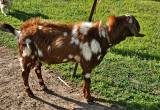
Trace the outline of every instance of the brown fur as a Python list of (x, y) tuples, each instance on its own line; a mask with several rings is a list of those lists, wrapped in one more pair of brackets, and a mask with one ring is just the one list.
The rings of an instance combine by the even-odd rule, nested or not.
[[(89, 76), (92, 71), (92, 69), (100, 63), (107, 52), (107, 49), (111, 47), (107, 38), (107, 36), (113, 45), (114, 45), (125, 39), (128, 36), (133, 36), (135, 35), (140, 36), (143, 34), (139, 34), (140, 28), (138, 21), (132, 16), (118, 16), (120, 17), (110, 16), (108, 22), (108, 26), (102, 26), (101, 22), (97, 22), (90, 24), (76, 23), (78, 24), (66, 24), (54, 23), (46, 21), (42, 21), (38, 18), (31, 19), (23, 23), (20, 29), (19, 40), (18, 45), (20, 58), (22, 65), (22, 75), (26, 89), (28, 95), (33, 95), (32, 91), (30, 90), (28, 82), (28, 78), (31, 68), (35, 68), (35, 71), (39, 79), (39, 82), (41, 86), (45, 87), (44, 82), (42, 78), (41, 71), (41, 61), (49, 64), (56, 64), (65, 62), (72, 61), (76, 62), (80, 64), (83, 70), (82, 74), (84, 78), (84, 85), (83, 90), (84, 96), (88, 101), (92, 101), (92, 98), (90, 94), (90, 78)], [(1, 29), (5, 31), (6, 27), (10, 28), (11, 32), (15, 34), (13, 28), (7, 25), (0, 27)], [(73, 34), (75, 28), (77, 34)], [(133, 22), (129, 23), (128, 20), (133, 20)], [(105, 32), (105, 35), (101, 34)], [(77, 26), (77, 28), (74, 27)]]

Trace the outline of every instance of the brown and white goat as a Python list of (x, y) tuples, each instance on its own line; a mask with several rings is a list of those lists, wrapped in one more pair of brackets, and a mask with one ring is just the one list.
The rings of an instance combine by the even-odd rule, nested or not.
[(31, 69), (34, 68), (39, 80), (40, 85), (45, 88), (44, 82), (42, 78), (41, 71), (42, 62), (49, 64), (55, 64), (67, 62), (72, 61), (76, 62), (80, 64), (83, 70), (82, 74), (84, 79), (84, 85), (83, 90), (84, 96), (87, 100), (89, 102), (93, 101), (90, 92), (90, 78), (92, 70), (96, 66), (100, 63), (107, 52), (107, 49), (123, 40), (127, 37), (132, 36), (142, 37), (143, 35), (139, 33), (140, 31), (140, 26), (138, 22), (134, 16), (110, 16), (107, 25), (103, 25), (99, 22), (91, 23), (93, 22), (83, 22), (75, 24), (65, 24), (53, 23), (45, 21), (41, 21), (39, 18), (35, 18), (25, 21), (19, 30), (17, 30), (8, 24), (1, 24), (0, 29), (7, 32), (10, 32), (17, 36), (19, 53), (20, 58), (20, 62), (22, 69), (22, 75), (24, 82), (25, 89), (29, 96), (34, 96), (29, 86), (28, 81), (29, 74)]
[(12, 3), (13, 0), (0, 0), (0, 7), (2, 14), (5, 14), (3, 15), (7, 16), (7, 14), (11, 7)]

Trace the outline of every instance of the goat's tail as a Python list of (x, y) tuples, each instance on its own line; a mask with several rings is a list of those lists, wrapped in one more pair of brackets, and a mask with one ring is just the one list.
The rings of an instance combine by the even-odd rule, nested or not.
[(13, 27), (11, 25), (7, 24), (3, 23), (5, 24), (0, 24), (0, 30), (2, 30), (2, 31), (11, 33), (17, 37), (18, 40), (20, 32), (20, 31), (17, 30)]

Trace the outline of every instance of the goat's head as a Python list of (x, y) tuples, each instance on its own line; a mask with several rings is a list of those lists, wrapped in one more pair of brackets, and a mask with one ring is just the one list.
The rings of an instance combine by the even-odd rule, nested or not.
[(126, 38), (127, 37), (135, 36), (138, 37), (143, 37), (144, 35), (145, 34), (141, 34), (140, 31), (140, 27), (139, 23), (135, 17), (130, 15), (125, 15), (127, 16), (110, 16), (108, 20), (108, 31), (113, 40), (120, 39), (118, 40), (122, 40)]
[(127, 33), (125, 34), (129, 34), (126, 36), (133, 36), (133, 35), (137, 37), (142, 37), (145, 35), (138, 32), (140, 32), (140, 27), (139, 23), (134, 16), (125, 16), (126, 18), (126, 31), (128, 29)]

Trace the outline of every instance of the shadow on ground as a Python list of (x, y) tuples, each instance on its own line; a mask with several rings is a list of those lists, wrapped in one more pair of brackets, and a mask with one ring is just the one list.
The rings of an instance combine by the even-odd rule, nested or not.
[(160, 0), (152, 0), (150, 1), (160, 2)]
[[(100, 98), (96, 98), (94, 99), (98, 102), (96, 102), (92, 105), (90, 105), (87, 103), (82, 102), (71, 98), (66, 97), (56, 93), (51, 90), (47, 90), (46, 92), (51, 95), (53, 95), (62, 99), (63, 100), (74, 103), (75, 104), (79, 106), (80, 106), (80, 107), (72, 109), (73, 110), (160, 110), (160, 103), (158, 103), (150, 105), (144, 105), (136, 103), (137, 102), (131, 103), (127, 103), (127, 100), (117, 101), (108, 100)], [(47, 101), (46, 101), (43, 99), (36, 96), (34, 96), (33, 99), (35, 99), (48, 105), (58, 110), (69, 110), (67, 109), (51, 103)], [(99, 102), (108, 103), (112, 106), (108, 106), (100, 104)]]
[(24, 21), (30, 18), (35, 17), (42, 17), (44, 19), (48, 19), (48, 16), (45, 15), (38, 12), (39, 13), (27, 13), (22, 11), (16, 10), (14, 10), (8, 14), (12, 15), (11, 16), (16, 18), (22, 21)]
[(111, 51), (112, 52), (116, 54), (121, 54), (119, 55), (125, 56), (136, 57), (142, 60), (145, 60), (143, 59), (148, 60), (155, 60), (160, 61), (160, 56), (152, 55), (146, 54), (148, 53), (143, 53), (137, 52), (130, 50), (125, 50), (113, 48)]
[(144, 104), (139, 104), (135, 102), (129, 103), (128, 104), (126, 100), (118, 101), (110, 101), (112, 100), (106, 102), (111, 103), (114, 105), (119, 105), (124, 107), (128, 110), (160, 110), (160, 103), (158, 103), (147, 105), (148, 104), (144, 105), (146, 104), (142, 105)]
[[(82, 102), (71, 98), (66, 97), (56, 93), (53, 91), (48, 89), (47, 91), (46, 89), (46, 93), (52, 95), (53, 95), (62, 99), (63, 100), (73, 103), (79, 106), (81, 106), (73, 109), (71, 110), (124, 110), (124, 107), (120, 106), (117, 104), (115, 104), (110, 107), (109, 107), (105, 105), (99, 104), (101, 103), (95, 102), (95, 103), (91, 105), (87, 103)], [(46, 104), (58, 110), (69, 110), (63, 107), (61, 107), (55, 104), (49, 103), (51, 102), (46, 101), (43, 99), (39, 97), (35, 96), (34, 95), (33, 99), (37, 100)], [(101, 99), (94, 99), (97, 101), (102, 101), (103, 103), (104, 99), (103, 100)]]

